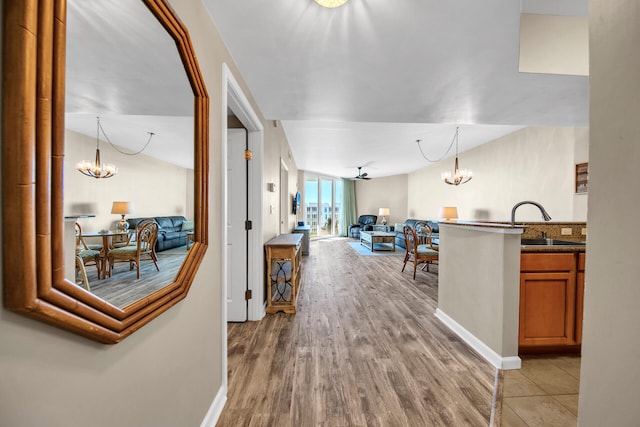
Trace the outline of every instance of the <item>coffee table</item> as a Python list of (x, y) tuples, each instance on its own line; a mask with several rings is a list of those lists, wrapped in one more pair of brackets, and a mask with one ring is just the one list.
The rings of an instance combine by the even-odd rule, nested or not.
[(372, 252), (377, 250), (380, 251), (395, 251), (395, 233), (379, 231), (360, 231), (360, 240), (361, 244), (369, 248)]

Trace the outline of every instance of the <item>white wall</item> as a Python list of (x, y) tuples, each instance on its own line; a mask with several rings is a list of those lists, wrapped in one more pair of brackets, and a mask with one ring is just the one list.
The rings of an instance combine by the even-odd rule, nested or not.
[[(407, 184), (408, 176), (404, 174), (400, 175), (377, 178), (370, 180), (358, 180), (355, 185), (356, 195), (356, 212), (357, 216), (369, 214), (378, 215), (379, 208), (388, 207), (390, 210), (390, 214), (387, 218), (387, 223), (391, 225), (404, 222), (408, 218), (414, 218), (407, 216)], [(382, 218), (379, 217), (377, 223), (381, 224)]]
[[(264, 159), (264, 178), (265, 188), (262, 189), (264, 193), (263, 208), (264, 227), (263, 232), (264, 242), (281, 233), (280, 232), (280, 197), (282, 191), (286, 191), (287, 202), (286, 207), (287, 212), (284, 216), (287, 222), (283, 229), (289, 231), (295, 227), (296, 218), (291, 209), (291, 196), (298, 191), (298, 169), (296, 165), (282, 127), (279, 123), (272, 120), (265, 122), (265, 140), (269, 144), (265, 144)], [(288, 188), (284, 189), (280, 184), (280, 173), (281, 161), (285, 164), (288, 171)], [(266, 183), (276, 183), (276, 192), (269, 192), (266, 187)]]
[(579, 410), (579, 426), (635, 426), (640, 418), (640, 406), (637, 401), (640, 394), (640, 344), (637, 331), (640, 323), (637, 244), (639, 235), (637, 225), (640, 198), (638, 172), (640, 161), (640, 102), (640, 56), (637, 49), (640, 44), (640, 4), (635, 0), (590, 0), (590, 166), (590, 192), (588, 220), (589, 227), (586, 274), (584, 320)]
[[(567, 127), (528, 127), (471, 150), (459, 153), (460, 168), (467, 168), (473, 170), (474, 178), (469, 182), (459, 186), (446, 185), (439, 177), (442, 172), (453, 169), (454, 159), (450, 158), (410, 174), (408, 178), (408, 216), (414, 218), (437, 219), (441, 206), (457, 206), (460, 219), (474, 219), (500, 221), (510, 219), (511, 209), (517, 202), (525, 200), (537, 201), (545, 207), (554, 221), (564, 221), (583, 220), (586, 215), (586, 205), (574, 204), (574, 198), (581, 197), (585, 200), (586, 196), (575, 196), (574, 191), (576, 145), (584, 146), (586, 130)], [(523, 206), (517, 210), (516, 220), (541, 221), (541, 215), (534, 206)], [(585, 150), (580, 150), (581, 160), (586, 156)]]
[(133, 201), (137, 212), (126, 217), (164, 216), (181, 215), (193, 220), (193, 171), (152, 158), (143, 154), (128, 156), (121, 154), (108, 144), (101, 144), (101, 157), (103, 161), (115, 164), (119, 169), (118, 174), (108, 179), (96, 179), (86, 176), (75, 170), (75, 164), (81, 160), (95, 158), (95, 139), (67, 130), (65, 134), (64, 187), (64, 215), (87, 214), (94, 214), (96, 218), (83, 218), (78, 221), (82, 226), (83, 231), (98, 231), (104, 229), (113, 229), (120, 219), (120, 215), (111, 214), (112, 201)]

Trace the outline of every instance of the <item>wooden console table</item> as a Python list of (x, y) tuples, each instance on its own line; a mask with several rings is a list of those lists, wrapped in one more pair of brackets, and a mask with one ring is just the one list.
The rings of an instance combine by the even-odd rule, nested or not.
[(303, 234), (295, 233), (293, 234), (282, 234), (272, 239), (265, 243), (267, 270), (267, 304), (266, 313), (272, 313), (282, 311), (288, 314), (296, 313), (296, 302), (300, 286), (301, 250)]

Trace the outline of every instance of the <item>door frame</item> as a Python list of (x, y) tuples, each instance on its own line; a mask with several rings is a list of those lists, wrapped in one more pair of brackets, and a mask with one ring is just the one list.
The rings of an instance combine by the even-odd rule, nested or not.
[(252, 229), (248, 234), (248, 289), (253, 293), (248, 305), (248, 320), (261, 320), (265, 314), (263, 269), (264, 265), (263, 256), (263, 194), (261, 190), (263, 186), (264, 154), (264, 128), (259, 118), (226, 63), (222, 63), (222, 84), (221, 127), (221, 164), (221, 185), (223, 206), (219, 211), (221, 215), (220, 231), (222, 236), (219, 249), (222, 256), (221, 265), (221, 314), (222, 334), (221, 338), (222, 360), (222, 372), (223, 386), (226, 392), (228, 384), (227, 371), (227, 303), (226, 286), (228, 278), (226, 248), (228, 241), (228, 236), (226, 230), (228, 201), (226, 172), (227, 166), (227, 116), (228, 110), (232, 111), (247, 130), (248, 146), (253, 153), (253, 159), (248, 164), (248, 215), (253, 225)]

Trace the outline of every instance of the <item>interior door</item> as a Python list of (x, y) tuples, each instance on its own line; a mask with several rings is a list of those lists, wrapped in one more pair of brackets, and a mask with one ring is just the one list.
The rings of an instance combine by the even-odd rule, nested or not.
[(244, 156), (244, 151), (247, 145), (247, 133), (245, 129), (228, 129), (227, 144), (228, 165), (227, 174), (227, 192), (228, 196), (227, 211), (227, 279), (227, 321), (236, 322), (243, 322), (247, 320), (247, 301), (245, 295), (248, 288), (247, 273), (248, 269), (247, 256), (247, 231), (244, 224), (247, 219), (247, 162)]

